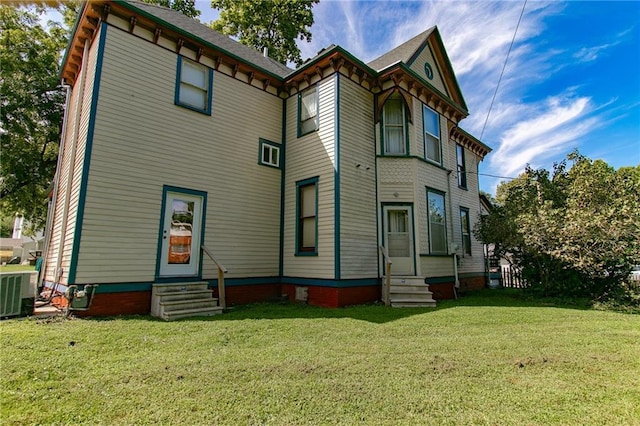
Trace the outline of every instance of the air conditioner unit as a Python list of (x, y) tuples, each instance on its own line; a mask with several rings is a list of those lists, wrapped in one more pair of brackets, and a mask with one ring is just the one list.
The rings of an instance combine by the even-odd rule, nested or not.
[[(28, 272), (21, 272), (17, 273), (4, 273), (0, 274), (0, 317), (18, 316), (22, 314), (23, 300), (26, 300), (35, 298), (35, 277), (36, 273)], [(31, 279), (33, 275), (34, 280)]]

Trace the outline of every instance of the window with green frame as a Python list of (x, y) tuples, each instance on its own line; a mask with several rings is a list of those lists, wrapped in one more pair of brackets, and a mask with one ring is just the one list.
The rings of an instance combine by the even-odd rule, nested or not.
[(427, 189), (428, 230), (429, 242), (429, 252), (432, 254), (448, 254), (446, 226), (445, 194), (439, 191)]
[(462, 249), (464, 254), (468, 255), (472, 255), (471, 240), (469, 208), (460, 207), (460, 219), (462, 239)]
[(459, 188), (467, 189), (467, 181), (466, 170), (465, 157), (464, 146), (457, 144), (456, 147), (457, 176), (458, 184)]
[(382, 120), (383, 128), (383, 144), (384, 148), (383, 153), (386, 155), (406, 155), (405, 116), (405, 112), (404, 103), (400, 97), (391, 97), (384, 103)]
[(317, 243), (318, 227), (317, 217), (318, 207), (318, 177), (308, 179), (296, 182), (296, 255), (317, 255), (318, 251)]
[(212, 108), (212, 93), (213, 73), (211, 69), (203, 65), (178, 55), (175, 95), (174, 104), (209, 115), (211, 115)]
[(441, 149), (440, 130), (439, 117), (438, 113), (423, 104), (424, 149), (424, 154), (426, 159), (433, 161), (439, 164), (442, 164)]
[(299, 93), (298, 98), (298, 137), (302, 136), (317, 130), (319, 126), (318, 115), (318, 91), (316, 86), (312, 86)]

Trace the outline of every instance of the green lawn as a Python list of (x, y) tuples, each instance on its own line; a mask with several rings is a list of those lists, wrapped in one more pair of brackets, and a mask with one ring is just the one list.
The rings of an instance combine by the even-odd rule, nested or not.
[(578, 424), (611, 425), (640, 424), (640, 315), (545, 305), (512, 297), (512, 292), (487, 291), (455, 301), (440, 303), (438, 309), (393, 309), (382, 306), (361, 306), (339, 309), (277, 304), (242, 307), (220, 316), (167, 323), (147, 317), (128, 317), (104, 319), (10, 320), (0, 322), (1, 360), (1, 421), (3, 425), (46, 424), (159, 424), (174, 425), (251, 424), (300, 425), (304, 424), (441, 425), (485, 424), (489, 425)]

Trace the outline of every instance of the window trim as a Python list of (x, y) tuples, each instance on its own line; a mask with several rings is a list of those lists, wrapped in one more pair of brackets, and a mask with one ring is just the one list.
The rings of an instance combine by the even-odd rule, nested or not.
[[(303, 90), (298, 93), (297, 125), (297, 136), (298, 138), (314, 132), (318, 131), (319, 127), (319, 91), (317, 85), (312, 85)], [(304, 96), (312, 91), (315, 95), (316, 109), (316, 113), (314, 117), (315, 125), (313, 129), (303, 133), (302, 128), (302, 100)], [(310, 120), (311, 118), (306, 119)]]
[[(407, 109), (404, 100), (400, 97), (390, 96), (385, 102), (382, 109), (382, 113), (380, 119), (381, 127), (381, 155), (386, 156), (397, 156), (404, 157), (410, 155), (409, 150), (408, 125)], [(385, 132), (386, 128), (385, 119), (387, 102), (390, 100), (399, 100), (402, 110), (402, 115), (403, 119), (402, 126), (404, 145), (404, 153), (388, 153), (385, 138)]]
[[(175, 93), (174, 104), (188, 109), (208, 115), (212, 115), (212, 96), (213, 74), (213, 70), (206, 66), (179, 55), (177, 57), (177, 67), (175, 89)], [(206, 107), (202, 109), (187, 103), (180, 101), (180, 93), (181, 85), (183, 84), (181, 77), (182, 77), (182, 70), (183, 60), (198, 67), (202, 67), (208, 73), (205, 77), (207, 86), (205, 95), (206, 97)], [(186, 82), (183, 83), (185, 84), (195, 87)], [(204, 88), (197, 88), (204, 91)]]
[[(438, 112), (432, 109), (425, 104), (423, 104), (423, 148), (424, 152), (423, 152), (425, 160), (426, 160), (435, 164), (442, 165), (443, 161), (441, 130), (440, 116)], [(438, 129), (439, 135), (435, 135), (429, 132), (427, 132), (425, 124), (426, 124), (426, 112), (427, 110), (435, 114), (437, 119)], [(428, 157), (427, 140), (427, 134), (437, 139), (438, 143), (438, 150), (439, 160), (431, 159), (433, 158)]]
[[(317, 176), (296, 182), (296, 217), (295, 240), (295, 256), (318, 256), (318, 216), (319, 212), (318, 209), (319, 189), (318, 187), (319, 177)], [(302, 189), (313, 184), (315, 187), (315, 246), (312, 248), (308, 248), (302, 247), (302, 240), (303, 233), (301, 217), (301, 197), (300, 197)]]
[[(434, 255), (448, 255), (448, 238), (447, 225), (446, 202), (446, 193), (432, 188), (427, 187), (426, 190), (427, 224), (427, 231), (429, 254)], [(445, 251), (434, 251), (432, 245), (432, 227), (430, 218), (429, 197), (430, 194), (441, 196), (443, 201), (444, 229), (444, 233)]]
[[(462, 251), (463, 255), (467, 255), (472, 256), (472, 247), (471, 232), (470, 225), (471, 227), (470, 219), (470, 215), (469, 208), (463, 207), (459, 207), (460, 213), (460, 222), (462, 242)], [(463, 213), (466, 214), (467, 224), (466, 231), (463, 225)], [(469, 244), (468, 242), (468, 248), (465, 244), (465, 230), (468, 237)]]
[(466, 159), (465, 150), (463, 146), (459, 144), (456, 144), (456, 159), (457, 175), (458, 187), (462, 189), (467, 189), (467, 180), (466, 163)]
[[(282, 160), (282, 150), (280, 144), (270, 141), (265, 139), (259, 138), (259, 145), (258, 164), (269, 167), (276, 168), (280, 169)], [(277, 151), (276, 159), (277, 157), (277, 164), (273, 164), (269, 159), (265, 160), (264, 155), (264, 148), (265, 146), (269, 147), (269, 152), (272, 153), (273, 149)], [(271, 153), (270, 158), (273, 156)]]

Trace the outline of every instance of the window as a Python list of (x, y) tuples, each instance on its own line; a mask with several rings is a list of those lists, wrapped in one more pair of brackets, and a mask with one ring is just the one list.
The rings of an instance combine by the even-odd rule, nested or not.
[(305, 135), (318, 129), (318, 102), (317, 89), (316, 86), (309, 88), (299, 94), (298, 103), (298, 137)]
[(260, 150), (259, 153), (259, 164), (269, 166), (280, 168), (280, 146), (273, 142), (271, 142), (260, 138), (259, 143)]
[(404, 107), (403, 101), (399, 98), (392, 97), (386, 101), (383, 110), (383, 134), (384, 154), (391, 155), (406, 155), (406, 147), (404, 131), (405, 130)]
[(472, 254), (471, 247), (471, 235), (470, 230), (469, 209), (461, 207), (460, 210), (460, 218), (462, 237), (462, 245), (463, 253), (470, 255)]
[(203, 65), (194, 62), (180, 56), (178, 56), (177, 76), (175, 96), (175, 104), (210, 115), (211, 114), (212, 86), (213, 75), (211, 69)]
[(425, 158), (441, 164), (441, 155), (440, 132), (439, 117), (437, 113), (423, 104), (424, 143), (425, 145)]
[(296, 230), (296, 255), (317, 255), (317, 206), (318, 202), (317, 189), (318, 177), (296, 182), (297, 197), (296, 202), (297, 225)]
[(458, 186), (465, 189), (467, 188), (467, 182), (465, 160), (464, 147), (460, 145), (456, 145), (457, 172)]
[(447, 246), (446, 227), (445, 200), (444, 193), (432, 190), (427, 190), (428, 227), (430, 254), (448, 254)]

